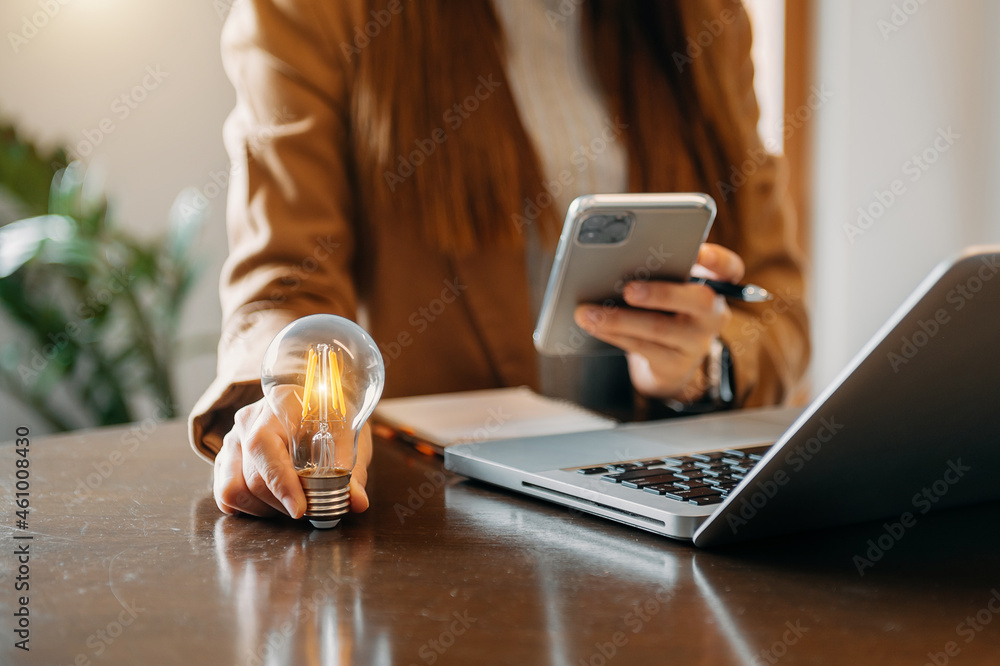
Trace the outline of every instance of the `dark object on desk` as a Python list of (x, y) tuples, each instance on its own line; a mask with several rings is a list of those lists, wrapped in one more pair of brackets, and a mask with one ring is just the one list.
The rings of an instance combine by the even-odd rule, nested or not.
[[(446, 466), (453, 471), (670, 537), (693, 540), (696, 545), (709, 546), (884, 517), (913, 518), (930, 510), (1000, 499), (995, 473), (1000, 467), (1000, 412), (990, 407), (1000, 402), (995, 370), (1000, 367), (1000, 276), (1000, 247), (972, 248), (937, 267), (838, 377), (800, 416), (797, 410), (760, 409), (658, 423), (623, 426), (613, 431), (460, 446), (446, 450)], [(727, 470), (709, 461), (701, 472), (674, 468), (675, 481), (694, 481), (717, 476), (728, 489), (716, 498), (707, 490), (670, 486), (631, 488), (624, 483), (604, 483), (588, 472), (604, 464), (618, 473), (618, 462), (649, 468), (649, 460), (689, 456), (692, 452), (742, 448), (764, 442), (777, 443), (754, 467), (735, 458), (752, 458), (750, 452), (732, 457)], [(651, 473), (625, 470), (621, 472), (639, 477)]]

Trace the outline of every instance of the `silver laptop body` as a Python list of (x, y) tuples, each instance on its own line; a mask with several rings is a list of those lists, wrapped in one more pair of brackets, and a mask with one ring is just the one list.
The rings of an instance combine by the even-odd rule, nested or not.
[[(937, 266), (845, 369), (806, 409), (752, 409), (707, 416), (619, 426), (615, 430), (457, 445), (445, 450), (445, 467), (457, 473), (663, 535), (708, 546), (877, 518), (914, 521), (930, 510), (1000, 499), (1000, 246), (972, 248)], [(601, 480), (601, 474), (580, 474), (581, 468), (769, 444), (775, 444), (719, 505), (699, 506)]]

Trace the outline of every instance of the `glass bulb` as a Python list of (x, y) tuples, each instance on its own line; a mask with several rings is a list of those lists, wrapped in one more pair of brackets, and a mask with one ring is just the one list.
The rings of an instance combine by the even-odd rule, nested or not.
[(272, 411), (284, 425), (291, 460), (303, 486), (307, 502), (305, 517), (317, 528), (334, 527), (348, 510), (350, 473), (355, 464), (360, 431), (374, 409), (382, 393), (385, 375), (383, 359), (372, 337), (362, 328), (350, 320), (335, 315), (311, 315), (294, 321), (279, 332), (266, 350), (261, 370), (261, 382), (265, 397)]

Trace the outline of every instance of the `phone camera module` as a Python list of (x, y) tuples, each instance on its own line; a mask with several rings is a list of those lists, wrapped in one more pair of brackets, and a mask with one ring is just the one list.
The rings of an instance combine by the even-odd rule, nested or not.
[(631, 230), (633, 222), (632, 216), (626, 212), (619, 214), (597, 214), (589, 217), (582, 222), (578, 235), (578, 242), (582, 244), (606, 244), (611, 245), (620, 243), (626, 240)]

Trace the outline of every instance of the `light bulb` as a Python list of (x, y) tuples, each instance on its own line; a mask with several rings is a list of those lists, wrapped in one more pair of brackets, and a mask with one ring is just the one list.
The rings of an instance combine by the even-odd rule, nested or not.
[(385, 374), (383, 359), (372, 337), (362, 328), (350, 320), (335, 315), (310, 315), (294, 321), (279, 332), (266, 350), (261, 370), (261, 383), (268, 405), (285, 427), (290, 457), (301, 482), (307, 502), (305, 516), (316, 528), (333, 528), (350, 507), (349, 480), (357, 455), (357, 445), (360, 431), (377, 404), (383, 390)]

